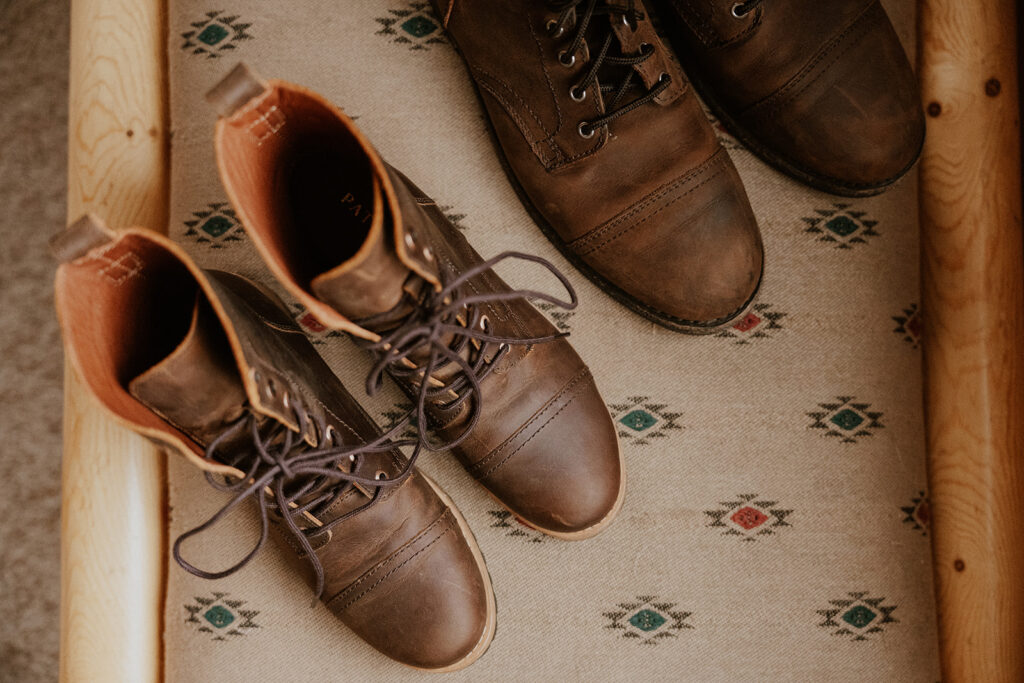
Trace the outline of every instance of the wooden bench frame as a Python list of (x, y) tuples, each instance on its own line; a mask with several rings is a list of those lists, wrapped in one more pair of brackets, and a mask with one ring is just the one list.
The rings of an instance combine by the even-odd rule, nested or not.
[[(928, 452), (942, 668), (946, 681), (1024, 681), (1024, 546), (1018, 520), (1024, 485), (1024, 424), (1021, 420), (1024, 328), (1024, 276), (1022, 270), (1020, 146), (1015, 8), (1013, 0), (919, 0), (919, 67), (930, 128), (920, 170), (922, 288)], [(164, 456), (146, 441), (111, 424), (87, 398), (75, 377), (67, 370), (64, 427), (61, 634), (61, 679), (68, 681), (155, 681), (163, 678), (162, 639), (166, 562), (166, 464)], [(116, 226), (143, 225), (162, 230), (167, 226), (169, 161), (166, 61), (166, 9), (164, 0), (72, 0), (68, 218), (91, 209)]]

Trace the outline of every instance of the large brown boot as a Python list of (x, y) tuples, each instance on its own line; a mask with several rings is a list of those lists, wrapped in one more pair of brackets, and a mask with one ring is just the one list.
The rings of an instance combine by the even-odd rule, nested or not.
[(465, 61), (488, 118), (505, 170), (536, 223), (565, 256), (599, 287), (632, 310), (670, 329), (700, 335), (730, 325), (752, 302), (762, 276), (762, 247), (759, 231), (741, 180), (680, 69), (669, 57), (638, 0), (432, 0), (452, 42)]
[[(495, 629), (495, 602), (482, 556), (462, 516), (443, 493), (395, 449), (394, 430), (383, 436), (314, 350), (281, 302), (252, 282), (228, 273), (199, 270), (175, 244), (152, 232), (135, 228), (115, 234), (87, 216), (55, 239), (55, 250), (62, 262), (56, 278), (57, 308), (70, 361), (90, 392), (120, 422), (178, 453), (206, 472), (211, 485), (235, 495), (215, 517), (178, 538), (173, 551), (181, 566), (203, 578), (220, 578), (240, 568), (260, 549), (270, 531), (290, 548), (326, 606), (375, 649), (405, 664), (428, 670), (455, 670), (471, 664), (487, 649)], [(262, 540), (235, 567), (218, 573), (198, 569), (182, 558), (184, 540), (209, 528), (246, 498), (256, 498), (262, 518)]]
[[(448, 221), (434, 203), (401, 174), (385, 164), (348, 117), (317, 94), (281, 81), (260, 82), (240, 65), (209, 96), (221, 114), (216, 133), (216, 149), (221, 178), (244, 226), (276, 276), (326, 325), (352, 334), (377, 356), (377, 373), (389, 372), (429, 417), (438, 435), (431, 447), (451, 447), (469, 472), (514, 513), (543, 532), (567, 539), (586, 538), (608, 525), (622, 503), (625, 479), (614, 426), (589, 370), (569, 344), (527, 300), (527, 296), (559, 301), (541, 293), (511, 291)], [(499, 258), (531, 259), (558, 271), (541, 258), (508, 253)]]
[(655, 0), (689, 76), (713, 112), (744, 145), (773, 166), (811, 186), (839, 195), (858, 196), (877, 194), (903, 176), (918, 158), (924, 140), (925, 126), (916, 79), (898, 38), (879, 0), (704, 0)]

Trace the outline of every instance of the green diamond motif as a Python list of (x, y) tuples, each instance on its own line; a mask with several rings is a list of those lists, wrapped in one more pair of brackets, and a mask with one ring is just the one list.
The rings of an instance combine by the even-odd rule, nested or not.
[(640, 409), (636, 409), (623, 416), (618, 422), (637, 432), (642, 432), (652, 427), (658, 420), (647, 411)]
[(661, 627), (667, 621), (660, 613), (644, 608), (629, 618), (629, 622), (637, 628), (645, 632), (651, 632)]
[(438, 30), (438, 26), (432, 20), (422, 15), (416, 15), (405, 21), (400, 26), (404, 31), (417, 38), (422, 38)]
[(229, 31), (221, 25), (210, 23), (196, 38), (200, 41), (208, 45), (213, 46), (220, 42), (229, 35)]
[(233, 222), (229, 219), (221, 215), (215, 215), (207, 220), (200, 228), (213, 237), (219, 237), (233, 227)]
[(842, 237), (846, 237), (857, 231), (860, 226), (853, 220), (847, 216), (843, 215), (838, 215), (825, 223), (825, 226), (834, 233)]
[(234, 621), (235, 617), (230, 610), (220, 605), (215, 605), (204, 613), (204, 617), (210, 624), (219, 629), (226, 627)]
[(851, 431), (856, 428), (864, 422), (864, 418), (854, 410), (847, 408), (833, 415), (830, 421), (845, 431)]
[(859, 629), (863, 629), (876, 619), (877, 615), (874, 611), (863, 605), (857, 605), (844, 613), (841, 618), (847, 623)]

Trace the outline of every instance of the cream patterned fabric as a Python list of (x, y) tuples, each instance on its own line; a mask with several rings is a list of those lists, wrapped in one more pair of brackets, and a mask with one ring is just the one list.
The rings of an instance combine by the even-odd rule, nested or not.
[[(722, 133), (744, 180), (765, 237), (767, 270), (759, 303), (745, 320), (720, 335), (694, 338), (663, 330), (624, 310), (573, 270), (528, 219), (500, 168), (464, 69), (423, 0), (295, 0), (291, 2), (172, 0), (168, 19), (173, 139), (171, 234), (204, 266), (236, 271), (275, 286), (235, 218), (216, 175), (212, 144), (215, 115), (201, 95), (241, 59), (262, 75), (301, 83), (325, 94), (352, 115), (385, 157), (436, 199), (484, 257), (513, 248), (544, 255), (570, 275), (583, 301), (577, 312), (547, 311), (590, 365), (617, 425), (628, 472), (627, 499), (617, 522), (593, 540), (571, 544), (541, 537), (505, 512), (444, 453), (428, 455), (422, 465), (452, 496), (472, 526), (489, 565), (498, 602), (498, 631), (489, 651), (476, 665), (449, 677), (468, 680), (936, 681), (938, 667), (925, 482), (918, 310), (918, 229), (913, 175), (881, 197), (849, 201), (807, 189), (771, 170)], [(422, 675), (379, 656), (332, 617), (287, 570), (278, 549), (271, 547), (235, 576), (216, 581), (197, 579), (169, 562), (166, 609), (166, 672), (168, 681), (319, 680), (403, 680)], [(170, 459), (171, 538), (204, 520), (225, 501), (187, 463)], [(219, 528), (186, 546), (189, 558), (201, 567), (224, 568), (238, 559), (258, 535), (255, 508), (244, 506)], [(354, 394), (361, 397), (367, 359), (348, 340), (323, 328), (296, 305), (295, 317)], [(890, 0), (886, 5), (913, 55), (912, 0)], [(399, 391), (391, 387), (364, 405), (384, 423), (403, 406)], [(555, 286), (535, 269), (521, 264), (500, 271), (515, 286)]]

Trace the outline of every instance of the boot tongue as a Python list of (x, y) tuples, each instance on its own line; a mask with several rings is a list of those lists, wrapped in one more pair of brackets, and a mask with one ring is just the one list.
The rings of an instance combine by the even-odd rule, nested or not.
[[(206, 447), (230, 424), (240, 417), (247, 398), (239, 372), (220, 322), (206, 300), (198, 296), (189, 330), (180, 344), (165, 358), (129, 382), (129, 393), (153, 411), (186, 433), (201, 446)], [(238, 434), (235, 439), (243, 439), (248, 435)], [(231, 444), (225, 444), (225, 450), (230, 450)]]
[(344, 316), (354, 321), (392, 311), (401, 301), (410, 271), (400, 260), (393, 242), (393, 219), (383, 200), (379, 180), (373, 182), (373, 198), (358, 199), (347, 193), (341, 198), (342, 210), (354, 214), (372, 212), (372, 217), (365, 241), (353, 257), (313, 279), (310, 285), (314, 295)]

